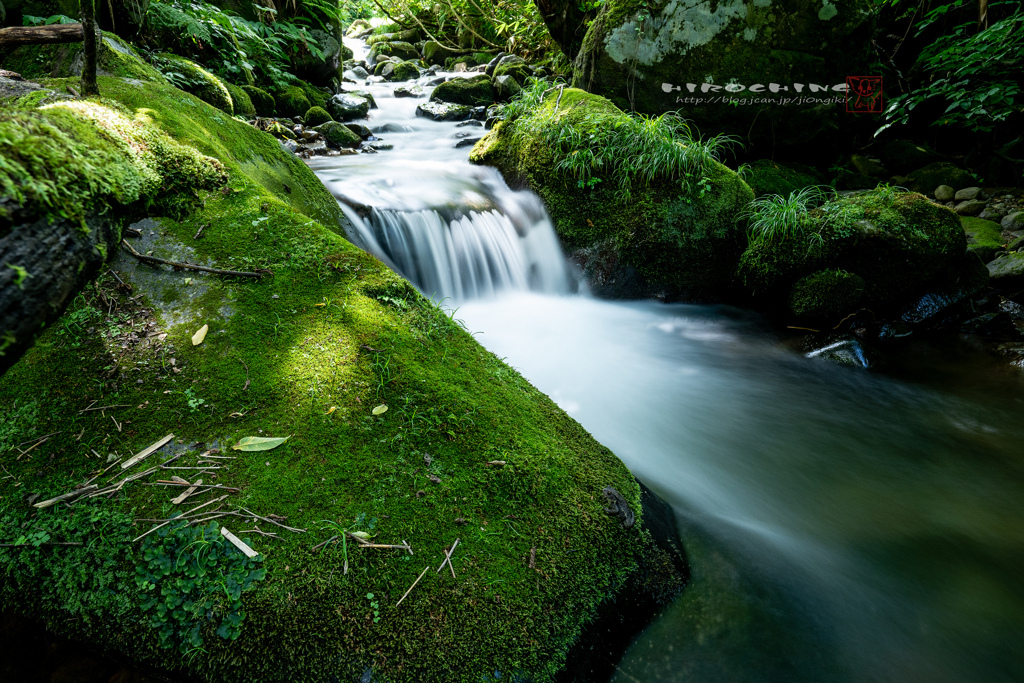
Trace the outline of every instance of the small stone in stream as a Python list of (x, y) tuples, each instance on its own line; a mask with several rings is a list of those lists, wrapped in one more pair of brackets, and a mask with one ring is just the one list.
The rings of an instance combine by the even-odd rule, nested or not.
[(361, 138), (344, 124), (332, 121), (321, 125), (318, 129), (323, 136), (329, 146), (336, 148), (347, 147), (356, 147), (362, 142)]
[(417, 106), (416, 111), (416, 115), (436, 121), (460, 121), (470, 118), (473, 113), (472, 107), (464, 105), (439, 102), (426, 102)]
[(403, 86), (399, 86), (394, 89), (393, 94), (395, 98), (416, 98), (423, 97), (425, 94), (421, 86), (415, 85), (410, 86), (404, 85)]
[(372, 129), (374, 133), (403, 133), (412, 132), (412, 128), (406, 125), (389, 122)]
[(968, 320), (961, 325), (961, 332), (968, 334), (973, 334), (987, 336), (1006, 336), (1015, 334), (1015, 328), (1009, 315), (1002, 312), (989, 312)]
[(361, 66), (356, 65), (350, 71), (359, 79), (365, 79), (369, 77), (369, 73)]
[(455, 148), (462, 148), (472, 146), (476, 144), (481, 138), (477, 137), (478, 138), (470, 138), (461, 140), (455, 144)]
[(447, 78), (440, 76), (430, 80), (425, 84), (428, 86), (436, 86), (441, 84), (445, 82)]
[(372, 136), (372, 131), (367, 127), (358, 123), (346, 123), (345, 126), (350, 130), (361, 138), (366, 140)]
[(1004, 230), (1015, 231), (1024, 229), (1024, 212), (1018, 211), (1007, 215), (1001, 220), (1001, 226)]
[(985, 207), (985, 202), (981, 200), (972, 199), (959, 202), (954, 208), (954, 210), (958, 215), (965, 216), (975, 216), (981, 212)]
[(969, 187), (956, 191), (954, 198), (957, 202), (968, 200), (985, 199), (980, 187)]
[(472, 109), (472, 118), (476, 120), (483, 121), (487, 118), (487, 114), (488, 108), (484, 106), (477, 106)]
[(484, 124), (477, 120), (469, 120), (458, 123), (456, 127), (462, 127), (471, 126), (480, 127)]
[(360, 97), (368, 101), (370, 105), (370, 109), (377, 109), (378, 107), (372, 94), (368, 90), (361, 89), (357, 90), (352, 90), (344, 91), (342, 94), (352, 95), (358, 97)]
[(953, 200), (955, 195), (955, 189), (947, 185), (941, 185), (934, 190), (935, 199), (940, 202), (947, 202)]
[[(453, 137), (457, 139), (465, 138), (470, 136), (474, 133), (468, 131), (465, 131), (461, 132), (457, 132)], [(469, 122), (465, 122), (463, 123), (467, 123)]]

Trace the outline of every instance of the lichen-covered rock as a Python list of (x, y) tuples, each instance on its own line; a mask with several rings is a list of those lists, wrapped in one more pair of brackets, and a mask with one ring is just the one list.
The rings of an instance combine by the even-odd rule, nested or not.
[(319, 126), (320, 125), (333, 120), (330, 114), (324, 109), (320, 107), (311, 107), (304, 116), (303, 120), (305, 125), (311, 127)]
[(235, 115), (245, 117), (252, 117), (256, 116), (256, 110), (249, 96), (241, 87), (225, 82), (224, 84), (231, 96)]
[(441, 84), (436, 87), (429, 98), (431, 102), (444, 102), (471, 106), (486, 106), (495, 102), (495, 95), (489, 78), (483, 74), (467, 78), (454, 78)]
[(795, 164), (787, 164), (759, 158), (741, 169), (741, 175), (753, 191), (756, 197), (771, 195), (787, 196), (791, 193), (803, 188), (822, 184), (822, 180), (811, 167)]
[(967, 249), (978, 255), (982, 262), (987, 263), (994, 257), (995, 253), (1006, 247), (1006, 240), (1003, 239), (1000, 225), (996, 222), (974, 217), (960, 216), (960, 222), (967, 235), (968, 241)]
[(401, 61), (403, 62), (393, 63), (393, 70), (388, 80), (398, 82), (413, 80), (419, 78), (420, 72), (415, 63), (408, 61)]
[(1017, 288), (1024, 287), (1024, 252), (1016, 252), (1003, 255), (990, 262), (987, 266), (993, 285), (1002, 288)]
[(424, 117), (436, 121), (460, 121), (465, 120), (471, 117), (473, 113), (473, 108), (467, 105), (439, 102), (428, 101), (417, 106), (415, 112), (416, 116)]
[(413, 85), (411, 86), (399, 86), (394, 89), (393, 94), (394, 98), (420, 98), (425, 95), (423, 88), (417, 85)]
[(838, 318), (857, 309), (863, 298), (866, 283), (860, 276), (840, 270), (822, 270), (802, 278), (795, 283), (791, 289), (788, 302), (790, 311), (799, 318), (818, 320), (828, 320)]
[(264, 117), (272, 117), (276, 115), (276, 101), (272, 95), (263, 89), (253, 86), (242, 86), (241, 89), (248, 95), (257, 115)]
[[(588, 30), (577, 58), (573, 85), (609, 97), (618, 107), (653, 114), (676, 110), (703, 130), (738, 134), (742, 139), (779, 145), (799, 143), (836, 128), (844, 106), (812, 102), (728, 104), (730, 99), (749, 100), (782, 97), (845, 97), (835, 86), (845, 88), (846, 76), (867, 73), (872, 26), (869, 0), (672, 0), (652, 6), (642, 0), (610, 0), (603, 4)], [(812, 83), (828, 90), (812, 92)]]
[(233, 102), (224, 82), (208, 71), (191, 61), (177, 55), (165, 53), (157, 56), (166, 73), (175, 73), (174, 82), (190, 93), (217, 108), (233, 115)]
[(331, 121), (322, 125), (317, 129), (323, 136), (329, 146), (337, 148), (346, 147), (354, 148), (359, 146), (362, 140), (359, 136), (342, 123)]
[(409, 43), (400, 41), (394, 42), (379, 42), (373, 45), (367, 57), (367, 63), (370, 65), (375, 65), (379, 55), (384, 55), (404, 61), (419, 59), (420, 55), (414, 46)]
[[(545, 140), (545, 131), (574, 131), (584, 143), (569, 153), (604, 153), (604, 148), (590, 149), (585, 142), (595, 129), (616, 130), (628, 137), (636, 124), (607, 99), (568, 87), (560, 96), (552, 91), (531, 113), (496, 125), (471, 151), (470, 161), (496, 166), (513, 186), (528, 186), (543, 199), (565, 250), (588, 255), (582, 265), (595, 290), (635, 296), (658, 294), (720, 300), (730, 290), (735, 268), (744, 246), (743, 232), (736, 224), (737, 213), (754, 198), (751, 190), (733, 171), (706, 156), (701, 169), (692, 169), (693, 182), (685, 188), (680, 180), (657, 175), (649, 184), (636, 180), (625, 197), (615, 171), (601, 170), (597, 182), (582, 182), (556, 167), (559, 162)], [(637, 278), (630, 292), (617, 288), (623, 279)]]
[(277, 115), (290, 118), (297, 116), (302, 116), (312, 106), (303, 89), (297, 86), (289, 86), (282, 91), (276, 94), (275, 98)]
[(365, 98), (354, 94), (346, 93), (341, 93), (333, 96), (327, 103), (327, 109), (331, 116), (337, 121), (348, 121), (366, 117), (370, 108), (370, 102)]
[(864, 282), (863, 304), (878, 313), (894, 311), (922, 293), (948, 272), (958, 268), (967, 245), (965, 233), (956, 214), (944, 207), (936, 205), (920, 194), (875, 190), (851, 197), (835, 199), (810, 212), (800, 236), (770, 241), (752, 241), (741, 257), (738, 273), (744, 285), (770, 309), (778, 309), (787, 301), (792, 287), (800, 279), (822, 270), (841, 270), (860, 277)]

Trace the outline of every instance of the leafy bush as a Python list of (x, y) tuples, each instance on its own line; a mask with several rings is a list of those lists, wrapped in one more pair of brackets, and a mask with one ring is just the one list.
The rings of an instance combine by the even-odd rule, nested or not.
[(141, 608), (150, 614), (151, 626), (157, 630), (162, 647), (168, 648), (177, 644), (182, 654), (202, 645), (204, 631), (215, 627), (218, 637), (233, 640), (239, 636), (245, 613), (242, 609), (241, 594), (255, 588), (257, 582), (265, 578), (266, 570), (260, 567), (262, 556), (248, 558), (222, 536), (215, 521), (204, 527), (189, 527), (183, 521), (157, 531), (145, 541), (142, 548), (142, 561), (136, 567), (136, 583), (142, 592)]

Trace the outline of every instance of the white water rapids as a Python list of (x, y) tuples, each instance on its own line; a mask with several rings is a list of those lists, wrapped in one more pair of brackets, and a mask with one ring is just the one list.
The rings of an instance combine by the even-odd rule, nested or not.
[(904, 682), (1015, 681), (1024, 679), (1024, 445), (1024, 390), (1020, 378), (931, 352), (927, 373), (895, 378), (834, 366), (784, 350), (757, 317), (728, 308), (596, 300), (577, 292), (543, 207), (533, 194), (510, 191), (495, 171), (468, 165), (466, 148), (455, 147), (461, 133), (479, 137), (484, 129), (415, 118), (416, 99), (393, 99), (391, 83), (369, 85), (379, 105), (366, 124), (395, 148), (375, 154), (322, 158), (309, 162), (329, 189), (345, 203), (357, 229), (351, 238), (402, 273), (429, 296), (452, 298), (461, 318), (477, 338), (557, 402), (677, 509), (695, 580), (618, 662), (614, 681), (883, 681)]

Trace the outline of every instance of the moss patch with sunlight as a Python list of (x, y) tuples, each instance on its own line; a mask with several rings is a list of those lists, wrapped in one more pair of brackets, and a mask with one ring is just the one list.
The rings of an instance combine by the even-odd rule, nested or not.
[[(58, 633), (90, 641), (163, 669), (180, 670), (207, 681), (315, 681), (358, 678), (370, 669), (383, 680), (480, 681), (494, 676), (550, 680), (597, 607), (627, 587), (656, 550), (641, 522), (629, 530), (603, 512), (602, 488), (614, 485), (639, 513), (639, 487), (621, 462), (511, 368), (479, 345), (451, 312), (421, 297), (409, 284), (339, 235), (340, 209), (312, 172), (270, 137), (167, 85), (100, 78), (100, 91), (124, 108), (124, 117), (154, 127), (222, 164), (229, 181), (189, 214), (146, 222), (137, 248), (222, 268), (273, 273), (257, 280), (152, 268), (119, 253), (112, 265), (130, 291), (108, 273), (91, 286), (0, 381), (0, 452), (10, 477), (0, 480), (1, 541), (23, 545), (0, 549), (0, 599), (9, 607), (30, 613)], [(170, 514), (176, 489), (146, 485), (174, 474), (238, 489), (205, 494), (180, 506), (186, 508), (226, 493), (223, 510), (246, 509), (305, 531), (297, 534), (245, 516), (217, 519), (264, 555), (265, 579), (253, 567), (234, 567), (231, 579), (194, 572), (179, 575), (193, 602), (152, 607), (161, 576), (195, 567), (220, 567), (221, 550), (199, 536), (177, 544), (156, 533), (142, 553), (136, 537)], [(218, 447), (223, 469), (157, 471), (107, 497), (36, 511), (25, 500), (60, 495), (108, 466), (108, 454), (127, 456), (173, 432), (172, 443), (129, 472), (143, 471), (178, 453), (174, 466), (199, 467), (199, 452)], [(366, 531), (380, 544), (409, 543), (414, 551), (343, 548), (312, 549), (344, 529)], [(291, 437), (272, 451), (249, 453), (228, 448), (244, 436)], [(458, 540), (453, 570), (436, 573), (446, 547)], [(426, 575), (399, 607), (397, 602), (426, 566)], [(190, 338), (204, 324), (210, 331), (198, 346)], [(66, 549), (46, 545), (50, 540), (83, 542)], [(256, 526), (280, 538), (244, 533)], [(176, 548), (174, 558), (162, 558), (160, 548)]]

